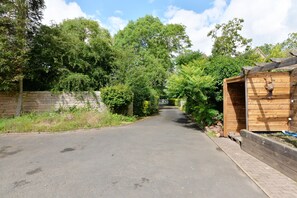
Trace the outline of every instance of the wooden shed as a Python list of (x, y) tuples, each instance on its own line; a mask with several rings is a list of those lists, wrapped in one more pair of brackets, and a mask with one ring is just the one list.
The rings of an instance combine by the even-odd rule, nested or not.
[(257, 66), (248, 68), (244, 68), (242, 76), (224, 79), (224, 136), (226, 137), (231, 132), (239, 133), (241, 129), (246, 129), (250, 131), (266, 131), (297, 130), (297, 59), (296, 54), (292, 53), (293, 57), (285, 59), (273, 59), (274, 62), (261, 66)]

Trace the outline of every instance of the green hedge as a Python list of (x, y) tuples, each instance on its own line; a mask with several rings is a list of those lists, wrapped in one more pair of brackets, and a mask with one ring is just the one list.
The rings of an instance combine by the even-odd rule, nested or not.
[(133, 111), (134, 115), (143, 116), (150, 115), (158, 112), (159, 98), (158, 92), (153, 89), (134, 89), (133, 92), (134, 92)]
[(104, 104), (108, 107), (111, 112), (126, 115), (128, 112), (128, 107), (131, 103), (133, 100), (133, 93), (129, 87), (125, 85), (115, 85), (117, 86), (113, 86), (102, 88), (101, 91), (101, 97)]

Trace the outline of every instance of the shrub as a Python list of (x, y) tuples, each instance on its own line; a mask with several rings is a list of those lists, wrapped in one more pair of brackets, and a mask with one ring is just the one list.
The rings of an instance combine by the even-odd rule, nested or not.
[(115, 85), (117, 86), (113, 86), (102, 88), (101, 91), (101, 97), (104, 104), (108, 107), (111, 112), (121, 114), (127, 114), (128, 110), (128, 106), (130, 105), (133, 100), (133, 93), (129, 87), (125, 85)]
[(143, 102), (143, 110), (142, 111), (144, 115), (149, 115), (150, 113), (150, 101), (147, 101), (147, 100)]
[(133, 85), (132, 86), (132, 90), (134, 94), (133, 107), (133, 114), (139, 116), (144, 116), (153, 114), (157, 112), (158, 112), (159, 99), (159, 95), (158, 92), (151, 88), (147, 86), (142, 86), (136, 83)]

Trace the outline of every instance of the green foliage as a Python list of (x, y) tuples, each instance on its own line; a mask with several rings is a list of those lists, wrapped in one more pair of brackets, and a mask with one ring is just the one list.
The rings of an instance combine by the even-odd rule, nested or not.
[(223, 81), (225, 78), (229, 78), (234, 76), (238, 76), (241, 72), (243, 66), (250, 66), (254, 65), (255, 62), (260, 62), (260, 57), (252, 52), (251, 51), (244, 54), (242, 54), (236, 57), (224, 56), (219, 56), (213, 57), (209, 59), (210, 62), (208, 67), (205, 70), (206, 74), (210, 75), (214, 78), (215, 86), (214, 90), (211, 94), (210, 98), (211, 102), (219, 112), (223, 112)]
[(159, 94), (153, 89), (147, 86), (143, 86), (139, 87), (140, 84), (135, 84), (134, 86), (133, 84), (132, 90), (134, 94), (133, 107), (133, 114), (139, 116), (144, 116), (153, 114), (158, 112), (158, 108)]
[[(30, 47), (32, 39), (39, 27), (42, 16), (42, 10), (44, 7), (44, 0), (18, 0), (16, 1), (4, 0), (0, 2), (0, 52), (0, 90), (4, 90), (6, 91), (10, 90), (17, 89), (16, 83), (22, 81), (23, 77), (27, 75), (25, 68), (27, 64), (28, 60), (28, 54)], [(22, 86), (20, 86), (20, 91), (22, 91)]]
[(32, 47), (29, 54), (29, 59), (28, 70), (29, 72), (27, 76), (24, 80), (24, 90), (33, 90), (37, 91), (44, 90), (50, 90), (54, 88), (58, 83), (60, 76), (64, 74), (67, 71), (64, 66), (64, 62), (68, 47), (64, 41), (64, 37), (61, 32), (57, 25), (47, 26), (43, 25), (35, 36), (32, 42)]
[(222, 120), (223, 102), (223, 79), (239, 75), (243, 66), (252, 65), (259, 60), (259, 56), (251, 51), (250, 51), (235, 57), (227, 56), (214, 56), (210, 58), (206, 58), (203, 56), (197, 56), (193, 58), (192, 53), (184, 54), (177, 60), (190, 60), (186, 63), (182, 61), (181, 65), (177, 65), (175, 73), (168, 79), (167, 86), (167, 92), (170, 97), (177, 98), (186, 98), (186, 103), (184, 107), (186, 112), (191, 114), (193, 116), (200, 126), (210, 125), (218, 120)]
[(113, 113), (126, 114), (127, 114), (128, 107), (131, 103), (133, 100), (133, 93), (129, 87), (124, 85), (115, 85), (117, 86), (106, 87), (101, 89), (101, 94), (102, 100)]
[[(82, 92), (90, 89), (97, 90), (109, 83), (113, 65), (114, 63), (115, 55), (111, 37), (108, 31), (99, 26), (97, 21), (81, 18), (76, 18), (78, 19), (67, 20), (59, 25), (46, 26), (42, 26), (41, 30), (36, 36), (33, 42), (33, 47), (30, 54), (29, 66), (31, 69), (30, 78), (27, 78), (27, 83), (29, 86), (24, 87), (28, 90), (32, 89), (37, 90), (59, 89), (64, 88), (68, 91), (76, 91), (78, 87)], [(78, 74), (75, 76), (83, 77), (83, 79), (76, 83), (83, 83), (77, 86), (60, 86), (60, 84), (68, 84), (69, 78), (74, 77), (73, 74)]]
[(287, 53), (286, 52), (282, 50), (282, 48), (281, 44), (278, 44), (274, 45), (270, 51), (269, 55), (267, 57), (268, 61), (271, 58), (283, 58), (287, 57)]
[(194, 51), (188, 50), (186, 52), (181, 54), (175, 59), (175, 63), (177, 66), (182, 65), (186, 65), (195, 60), (200, 59), (204, 56), (205, 56), (202, 52), (198, 51)]
[(63, 77), (55, 87), (55, 90), (62, 91), (69, 91), (67, 92), (74, 91), (80, 91), (82, 90), (87, 91), (91, 90), (91, 80), (89, 76), (81, 73), (69, 73), (67, 76)]
[(297, 48), (297, 32), (293, 33), (291, 33), (289, 34), (287, 39), (281, 43), (282, 47), (283, 50), (287, 51), (292, 50), (296, 50)]
[(273, 58), (283, 58), (290, 57), (290, 51), (295, 50), (297, 49), (297, 33), (291, 33), (287, 36), (289, 37), (284, 41), (280, 43), (274, 44), (265, 44), (259, 47), (266, 56), (264, 62), (270, 62), (270, 59)]
[(215, 88), (215, 82), (213, 77), (205, 74), (205, 70), (209, 64), (208, 59), (200, 58), (202, 59), (195, 60), (186, 65), (181, 66), (177, 73), (171, 76), (168, 81), (167, 88), (167, 92), (169, 96), (176, 98), (186, 98), (187, 102), (185, 108), (186, 112), (191, 114), (193, 116), (200, 126), (208, 125), (215, 121), (214, 119), (218, 112), (218, 111), (214, 109), (213, 104), (210, 103), (210, 97)]
[(176, 101), (177, 100), (173, 98), (169, 98), (168, 101), (168, 105), (171, 106), (175, 106)]
[[(114, 75), (114, 84), (121, 83), (126, 84), (130, 86), (134, 94), (134, 99), (133, 104), (134, 114), (141, 116), (151, 114), (158, 111), (158, 102), (157, 100), (164, 87), (165, 81), (168, 76), (168, 72), (172, 70), (173, 66), (173, 60), (174, 54), (182, 52), (191, 45), (188, 37), (185, 32), (185, 26), (173, 24), (164, 25), (157, 17), (150, 16), (146, 16), (135, 21), (132, 21), (122, 30), (115, 35), (115, 45), (118, 56), (118, 58), (115, 62)], [(148, 103), (144, 101), (150, 101)]]
[(243, 47), (246, 53), (250, 48), (251, 43), (252, 39), (247, 39), (242, 36), (239, 32), (241, 31), (243, 26), (242, 23), (245, 21), (242, 19), (235, 18), (231, 20), (227, 22), (229, 23), (217, 24), (214, 29), (209, 32), (207, 36), (209, 36), (214, 39), (214, 45), (213, 43), (212, 54), (214, 56), (220, 55), (227, 56), (236, 56), (240, 54), (239, 50)]

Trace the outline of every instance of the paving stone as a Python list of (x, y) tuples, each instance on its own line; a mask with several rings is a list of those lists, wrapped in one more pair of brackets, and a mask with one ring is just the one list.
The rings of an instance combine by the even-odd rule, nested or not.
[(242, 150), (239, 145), (235, 142), (227, 138), (210, 138), (240, 167), (240, 168), (271, 198), (286, 198), (284, 197), (293, 198), (297, 198), (297, 183), (288, 177), (271, 167), (252, 156)]

